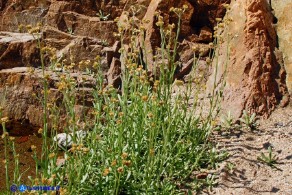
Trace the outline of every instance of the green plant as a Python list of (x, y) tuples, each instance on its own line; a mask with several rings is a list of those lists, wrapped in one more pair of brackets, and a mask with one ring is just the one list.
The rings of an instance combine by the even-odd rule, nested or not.
[(257, 159), (262, 162), (274, 168), (276, 168), (275, 164), (277, 164), (278, 157), (275, 155), (273, 155), (272, 147), (270, 145), (268, 148), (268, 155), (266, 155), (263, 153), (261, 153), (261, 154)]
[(104, 46), (109, 46), (109, 44), (107, 40), (105, 39), (101, 39), (103, 40), (100, 40), (101, 45)]
[(256, 114), (254, 113), (250, 115), (245, 109), (243, 112), (243, 116), (239, 119), (243, 124), (245, 127), (250, 129), (251, 130), (256, 129), (258, 125), (257, 126), (256, 119)]
[(8, 117), (2, 117), (0, 121), (2, 125), (3, 133), (1, 137), (4, 141), (4, 152), (5, 160), (3, 160), (3, 162), (5, 165), (5, 179), (6, 183), (7, 191), (9, 190), (9, 184), (10, 184), (8, 172), (9, 161), (8, 154), (8, 149), (9, 135), (6, 129), (6, 124), (8, 121), (9, 120)]
[[(89, 125), (83, 129), (88, 130), (86, 137), (82, 139), (77, 139), (76, 131), (80, 128), (81, 118), (77, 117), (76, 110), (77, 98), (84, 88), (73, 75), (72, 71), (76, 65), (73, 61), (69, 62), (65, 60), (56, 59), (56, 49), (42, 46), (38, 35), (34, 34), (38, 41), (41, 52), (41, 58), (43, 89), (37, 96), (41, 101), (43, 108), (43, 121), (44, 125), (40, 132), (43, 139), (42, 155), (39, 160), (35, 149), (33, 146), (33, 156), (36, 162), (36, 178), (30, 177), (32, 184), (39, 180), (43, 184), (51, 183), (62, 186), (62, 190), (70, 194), (181, 194), (182, 190), (178, 187), (178, 183), (188, 183), (194, 170), (208, 167), (215, 168), (217, 164), (228, 156), (226, 152), (218, 152), (208, 141), (214, 119), (217, 115), (219, 98), (215, 90), (210, 100), (210, 108), (205, 116), (197, 101), (190, 106), (190, 96), (198, 97), (203, 87), (199, 80), (192, 88), (190, 83), (184, 92), (173, 95), (173, 88), (183, 85), (183, 81), (176, 81), (173, 85), (174, 75), (178, 65), (176, 60), (182, 14), (186, 11), (187, 5), (182, 8), (171, 8), (178, 18), (178, 26), (170, 25), (165, 27), (162, 15), (158, 15), (156, 24), (160, 31), (161, 44), (157, 52), (158, 59), (152, 64), (147, 64), (147, 57), (141, 55), (149, 52), (146, 48), (144, 42), (140, 42), (146, 32), (136, 24), (125, 26), (119, 23), (118, 34), (121, 44), (120, 51), (122, 67), (122, 84), (119, 89), (105, 85), (105, 80), (101, 64), (101, 57), (97, 56), (94, 62), (88, 61), (80, 64), (92, 65), (92, 69), (86, 69), (85, 75), (94, 78), (94, 86), (89, 95), (93, 98), (91, 112), (84, 115), (84, 123)], [(56, 165), (58, 149), (57, 145), (50, 137), (56, 135), (61, 115), (65, 116), (65, 122), (62, 126), (62, 130), (73, 135), (73, 143), (71, 149), (62, 148), (66, 163), (61, 167)], [(65, 71), (55, 71), (54, 76), (59, 78), (56, 84), (56, 91), (61, 95), (59, 100), (50, 97), (51, 91), (49, 87), (50, 76), (46, 67), (60, 67), (59, 62)], [(204, 181), (200, 181), (195, 185), (189, 185), (192, 191), (198, 189), (202, 185), (211, 187), (215, 185), (215, 176), (210, 176)], [(154, 66), (153, 75), (149, 76), (147, 71), (150, 65)], [(48, 56), (50, 60), (48, 64), (45, 64), (44, 56)], [(50, 126), (51, 136), (47, 135)]]
[(232, 174), (234, 171), (235, 166), (236, 166), (234, 163), (228, 162), (226, 166), (229, 173)]
[(74, 35), (73, 29), (69, 27), (68, 26), (67, 31), (70, 35)]
[[(206, 178), (204, 179), (199, 179), (195, 178), (192, 183), (188, 184), (185, 185), (189, 188), (195, 189), (195, 191), (199, 191), (203, 189), (205, 187), (207, 187), (210, 192), (212, 191), (212, 188), (218, 184), (217, 177), (213, 174), (208, 174)], [(188, 191), (191, 195), (193, 193), (190, 193), (192, 191)]]
[(225, 114), (222, 118), (221, 116), (221, 124), (224, 129), (228, 131), (232, 129), (234, 124), (234, 118), (232, 116), (230, 110), (226, 116)]
[(205, 180), (205, 182), (204, 182), (207, 187), (208, 187), (209, 191), (212, 191), (212, 188), (218, 184), (218, 180), (217, 182), (215, 175), (211, 174), (209, 174)]
[(204, 158), (201, 159), (203, 160), (202, 162), (210, 168), (217, 168), (218, 164), (219, 163), (228, 158), (229, 155), (228, 152), (224, 151), (218, 151), (216, 147), (209, 146), (209, 150), (205, 151)]
[(97, 13), (97, 16), (103, 21), (107, 21), (109, 19), (110, 15), (110, 14), (105, 15), (105, 14), (102, 10), (98, 10), (100, 11)]

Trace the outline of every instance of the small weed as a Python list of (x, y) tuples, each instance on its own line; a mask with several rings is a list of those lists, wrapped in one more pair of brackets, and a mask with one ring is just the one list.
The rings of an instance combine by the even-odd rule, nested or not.
[(217, 182), (216, 179), (215, 175), (213, 175), (209, 174), (206, 179), (205, 182), (204, 181), (206, 187), (208, 187), (209, 191), (212, 191), (212, 188), (218, 184), (218, 180)]
[(191, 183), (193, 184), (188, 185), (188, 184), (186, 185), (192, 188), (197, 192), (201, 191), (204, 187), (207, 187), (209, 191), (210, 192), (211, 192), (213, 187), (215, 187), (218, 183), (216, 176), (212, 174), (208, 174), (206, 178), (204, 179), (193, 179), (195, 180)]
[(226, 159), (229, 155), (228, 152), (224, 151), (218, 151), (218, 149), (214, 147), (207, 153), (206, 154), (206, 160), (208, 161), (204, 163), (208, 164), (209, 168), (217, 168), (218, 164), (219, 163)]
[(67, 31), (70, 35), (74, 35), (73, 29), (69, 27), (68, 26)]
[(102, 10), (98, 10), (100, 11), (97, 13), (97, 16), (103, 21), (107, 21), (109, 19), (110, 15), (110, 14), (105, 15), (105, 14)]
[(275, 164), (277, 164), (278, 157), (275, 156), (277, 155), (273, 155), (272, 147), (270, 146), (269, 145), (268, 151), (268, 155), (266, 155), (263, 153), (261, 153), (261, 154), (257, 159), (262, 162), (266, 164), (271, 167), (276, 168)]
[(100, 41), (102, 46), (107, 47), (105, 46), (109, 46), (109, 44), (107, 40), (105, 39), (103, 39)]
[(234, 171), (234, 169), (236, 165), (230, 162), (228, 162), (226, 166), (228, 173), (232, 174)]
[(243, 115), (240, 119), (240, 120), (246, 128), (251, 129), (249, 130), (253, 130), (257, 128), (258, 124), (256, 122), (256, 114), (254, 113), (250, 115), (246, 110), (243, 111)]
[(232, 116), (230, 110), (227, 115), (224, 115), (221, 119), (221, 123), (223, 128), (228, 131), (232, 130), (234, 123), (234, 118)]

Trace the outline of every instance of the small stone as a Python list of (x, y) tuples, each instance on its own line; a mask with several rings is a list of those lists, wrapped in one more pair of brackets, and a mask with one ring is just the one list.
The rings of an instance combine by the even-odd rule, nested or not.
[(200, 41), (207, 42), (211, 42), (213, 38), (213, 34), (211, 29), (206, 26), (205, 26), (201, 29), (199, 37)]
[(276, 122), (278, 123), (274, 123), (274, 126), (280, 128), (278, 127), (283, 127), (284, 125), (284, 123), (282, 122)]
[(17, 143), (23, 143), (28, 141), (29, 140), (29, 136), (21, 136), (21, 137), (17, 139)]
[(59, 168), (60, 167), (64, 165), (66, 160), (63, 158), (58, 158), (56, 162), (56, 164)]
[(208, 173), (204, 172), (202, 173), (200, 173), (196, 175), (196, 179), (206, 179), (208, 175)]
[[(57, 143), (60, 148), (70, 148), (72, 147), (73, 137), (73, 133), (65, 134), (67, 133), (59, 133), (61, 134), (57, 134), (53, 139)], [(81, 139), (85, 138), (85, 137), (87, 133), (85, 131), (81, 130), (80, 131), (76, 131), (76, 134), (77, 140), (81, 140)]]

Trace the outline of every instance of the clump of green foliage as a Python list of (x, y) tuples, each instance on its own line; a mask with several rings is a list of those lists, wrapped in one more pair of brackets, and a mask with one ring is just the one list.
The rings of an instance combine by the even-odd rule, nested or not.
[(276, 168), (275, 164), (277, 164), (277, 161), (278, 159), (276, 155), (273, 155), (272, 147), (270, 145), (268, 148), (268, 155), (266, 155), (263, 153), (261, 153), (261, 154), (257, 159), (262, 162), (274, 168)]
[[(36, 169), (37, 178), (31, 178), (31, 184), (61, 186), (61, 192), (71, 194), (182, 194), (184, 190), (195, 191), (201, 185), (194, 181), (194, 185), (189, 184), (193, 171), (208, 167), (215, 168), (218, 162), (223, 160), (227, 157), (226, 153), (222, 154), (208, 143), (208, 138), (213, 127), (212, 123), (217, 112), (217, 106), (219, 99), (214, 91), (210, 100), (210, 107), (207, 116), (197, 112), (200, 108), (198, 103), (194, 102), (190, 108), (190, 95), (197, 96), (203, 90), (200, 84), (193, 88), (188, 87), (184, 94), (172, 94), (174, 87), (181, 87), (182, 81), (177, 81), (173, 84), (174, 74), (177, 69), (178, 63), (176, 59), (182, 14), (186, 11), (187, 5), (182, 8), (175, 8), (171, 9), (178, 18), (178, 26), (173, 25), (165, 26), (162, 16), (158, 15), (156, 25), (160, 29), (161, 39), (161, 44), (156, 53), (160, 60), (155, 61), (153, 75), (149, 77), (147, 70), (148, 65), (145, 57), (141, 55), (140, 47), (146, 55), (148, 51), (141, 42), (141, 38), (146, 34), (145, 29), (135, 24), (129, 27), (119, 24), (119, 31), (117, 35), (122, 43), (120, 51), (123, 67), (121, 76), (122, 84), (121, 88), (117, 89), (112, 86), (105, 86), (101, 65), (101, 59), (98, 55), (94, 62), (84, 60), (81, 64), (87, 65), (92, 64), (92, 69), (87, 69), (86, 75), (95, 79), (95, 86), (92, 90), (93, 106), (91, 113), (85, 116), (87, 127), (91, 124), (87, 136), (83, 139), (77, 139), (76, 133), (81, 127), (80, 122), (77, 118), (75, 107), (79, 90), (79, 83), (71, 74), (76, 63), (55, 58), (56, 50), (48, 47), (43, 47), (37, 35), (41, 55), (43, 84), (42, 98), (44, 127), (39, 131), (43, 138), (43, 143), (41, 159), (34, 153), (34, 157), (38, 163)], [(51, 139), (57, 132), (61, 113), (66, 115), (66, 122), (63, 128), (64, 132), (73, 134), (73, 143), (70, 151), (64, 148), (65, 162), (63, 166), (57, 166), (58, 145)], [(62, 67), (62, 72), (56, 70), (55, 74), (60, 80), (56, 85), (58, 92), (62, 94), (62, 101), (49, 98), (50, 93), (49, 82), (50, 77), (46, 71), (44, 56), (49, 56), (52, 69)], [(202, 185), (211, 187), (216, 184), (214, 176), (208, 176)], [(181, 183), (188, 183), (187, 189), (180, 189)], [(109, 17), (100, 12), (100, 17), (105, 20)], [(32, 151), (36, 151), (34, 146)], [(142, 60), (145, 64), (141, 65)]]
[(109, 19), (110, 15), (111, 14), (105, 14), (102, 10), (99, 10), (98, 14), (97, 12), (97, 16), (103, 21), (107, 21)]
[(250, 114), (245, 110), (243, 111), (243, 115), (240, 119), (240, 120), (244, 127), (249, 128), (247, 129), (253, 130), (257, 128), (258, 124), (256, 122), (256, 114), (254, 114), (256, 113)]

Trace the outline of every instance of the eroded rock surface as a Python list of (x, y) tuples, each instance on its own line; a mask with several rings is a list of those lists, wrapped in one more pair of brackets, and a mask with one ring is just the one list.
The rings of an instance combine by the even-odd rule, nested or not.
[[(189, 9), (182, 15), (181, 32), (179, 39), (178, 59), (180, 64), (176, 72), (176, 78), (182, 79), (190, 72), (193, 62), (193, 53), (200, 50), (202, 64), (210, 50), (208, 44), (214, 40), (214, 30), (218, 22), (217, 18), (221, 18), (225, 15), (226, 9), (225, 3), (231, 3), (232, 10), (229, 14), (234, 20), (230, 25), (228, 31), (232, 36), (230, 43), (230, 57), (228, 70), (229, 74), (226, 81), (227, 85), (224, 91), (224, 97), (223, 108), (233, 111), (235, 117), (239, 117), (244, 109), (266, 116), (279, 104), (286, 105), (289, 99), (286, 87), (286, 82), (291, 85), (290, 73), (289, 48), (290, 39), (285, 30), (278, 29), (280, 44), (280, 50), (278, 50), (277, 35), (274, 26), (275, 20), (267, 0), (245, 0), (241, 1), (229, 0), (184, 0), (180, 1), (172, 0), (168, 1), (160, 0), (122, 0), (100, 1), (88, 0), (84, 1), (56, 0), (25, 1), (17, 0), (1, 0), (0, 5), (0, 62), (1, 90), (3, 91), (5, 85), (16, 78), (20, 78), (21, 83), (15, 83), (15, 87), (11, 84), (9, 101), (6, 113), (10, 116), (19, 119), (28, 118), (33, 124), (41, 124), (40, 118), (33, 119), (26, 112), (34, 107), (39, 110), (41, 105), (26, 98), (22, 98), (17, 109), (13, 107), (13, 101), (17, 101), (20, 93), (28, 97), (35, 89), (30, 89), (35, 81), (21, 71), (16, 67), (25, 67), (29, 66), (40, 67), (39, 50), (35, 39), (29, 34), (24, 33), (18, 26), (35, 25), (42, 23), (41, 41), (46, 45), (57, 49), (57, 57), (62, 57), (76, 64), (81, 61), (93, 60), (97, 55), (101, 56), (102, 69), (108, 83), (117, 87), (121, 87), (121, 80), (119, 75), (123, 67), (122, 60), (118, 51), (122, 45), (113, 33), (119, 31), (114, 19), (119, 17), (119, 21), (129, 22), (129, 17), (135, 15), (136, 19), (142, 22), (146, 30), (146, 35), (142, 38), (145, 43), (144, 60), (148, 62), (147, 69), (151, 72), (154, 65), (153, 60), (156, 48), (160, 46), (159, 28), (156, 26), (157, 18), (154, 13), (160, 12), (163, 17), (163, 21), (165, 25), (177, 23), (177, 16), (170, 11), (171, 7), (181, 7), (185, 4)], [(281, 6), (275, 8), (279, 26), (286, 26), (285, 14), (280, 12), (289, 12), (286, 6)], [(219, 65), (220, 69), (218, 79), (223, 72), (225, 54), (226, 49), (220, 49)], [(213, 85), (214, 75), (210, 78), (209, 86)], [(227, 47), (226, 38), (221, 48)], [(73, 71), (83, 71), (78, 66)], [(284, 62), (282, 56), (281, 49), (284, 53)], [(287, 80), (285, 70), (287, 70)]]
[[(277, 45), (277, 35), (273, 24), (274, 16), (272, 15), (270, 6), (266, 0), (245, 0), (241, 1), (233, 1), (231, 4), (231, 10), (227, 17), (233, 18), (234, 22), (230, 23), (222, 34), (223, 42), (219, 49), (218, 72), (217, 77), (213, 74), (209, 82), (209, 87), (214, 85), (213, 84), (216, 77), (216, 83), (224, 82), (221, 80), (227, 63), (227, 69), (226, 86), (223, 92), (224, 98), (222, 108), (226, 111), (230, 111), (236, 117), (240, 117), (244, 109), (251, 113), (255, 113), (267, 117), (278, 104), (287, 105), (289, 98), (285, 82), (286, 74), (284, 67), (277, 60), (276, 51), (278, 50)], [(216, 66), (217, 62), (215, 59), (213, 66)], [(229, 48), (228, 53), (226, 48)]]
[(274, 11), (276, 18), (276, 19), (275, 23), (279, 41), (279, 47), (280, 49), (283, 53), (283, 66), (284, 64), (286, 70), (287, 76), (286, 80), (288, 89), (290, 94), (292, 94), (292, 54), (291, 56), (292, 50), (292, 33), (291, 35), (292, 27), (292, 20), (291, 22), (292, 14), (291, 10), (292, 8), (292, 1), (288, 0), (272, 0), (272, 7)]
[(35, 39), (31, 34), (25, 33), (0, 32), (0, 70), (3, 69), (17, 67), (22, 67), (28, 65), (35, 66), (33, 67), (39, 66), (40, 62), (39, 58), (39, 51), (36, 46), (37, 46), (36, 40)]
[[(43, 116), (42, 101), (38, 98), (42, 98), (43, 88), (43, 76), (41, 69), (35, 69), (33, 73), (30, 68), (24, 67), (18, 67), (16, 68), (0, 70), (0, 83), (1, 105), (3, 109), (2, 115), (16, 121), (26, 121), (30, 124), (36, 126), (42, 126), (43, 122)], [(71, 75), (76, 81), (80, 85), (78, 94), (76, 98), (76, 104), (74, 108), (76, 113), (76, 118), (82, 119), (84, 113), (88, 112), (91, 106), (90, 101), (85, 101), (90, 98), (91, 89), (94, 85), (94, 79), (87, 75), (83, 75), (80, 73), (72, 73)], [(53, 71), (46, 71), (45, 75), (49, 75), (49, 89), (48, 103), (52, 100), (59, 104), (62, 100), (62, 94), (58, 87), (58, 83), (60, 80), (60, 76), (57, 76)], [(60, 107), (61, 112), (57, 128), (62, 127), (66, 121), (66, 112), (64, 107)]]

